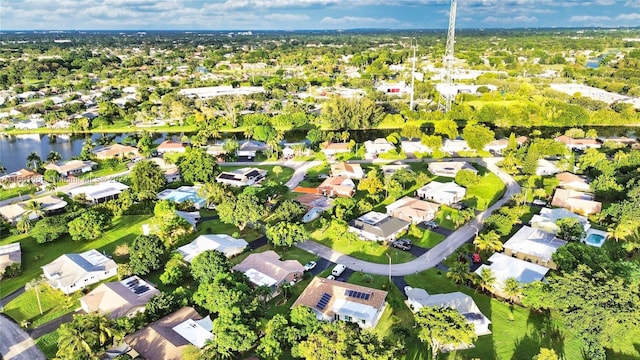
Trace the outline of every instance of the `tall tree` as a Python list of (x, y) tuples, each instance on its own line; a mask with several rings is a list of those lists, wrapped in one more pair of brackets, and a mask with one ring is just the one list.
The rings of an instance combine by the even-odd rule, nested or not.
[(260, 201), (257, 195), (247, 192), (243, 192), (235, 199), (228, 199), (222, 202), (217, 208), (221, 221), (227, 223), (232, 224), (238, 227), (242, 232), (248, 223), (256, 223), (266, 215), (266, 208)]
[(54, 163), (56, 163), (63, 159), (62, 158), (61, 154), (55, 151), (50, 151), (47, 157), (47, 162), (56, 164)]
[(463, 130), (462, 137), (467, 143), (471, 149), (478, 151), (483, 150), (485, 146), (495, 139), (495, 133), (487, 127), (483, 125), (479, 124), (468, 124)]
[(215, 181), (215, 177), (219, 170), (219, 167), (215, 158), (211, 155), (205, 152), (205, 150), (200, 148), (192, 148), (186, 152), (187, 153), (178, 159), (177, 164), (180, 170), (182, 178), (186, 182), (192, 183), (199, 182), (203, 183)]
[(197, 192), (198, 196), (205, 199), (208, 208), (215, 204), (219, 204), (224, 201), (224, 199), (231, 196), (227, 188), (224, 184), (217, 182), (208, 182), (203, 184), (198, 188)]
[(453, 120), (442, 120), (434, 122), (434, 133), (445, 136), (449, 139), (456, 139), (459, 135), (457, 123)]
[(267, 226), (266, 231), (266, 235), (269, 241), (276, 247), (290, 247), (296, 243), (304, 241), (308, 238), (308, 234), (304, 227), (298, 223), (280, 222), (272, 226)]
[(223, 253), (215, 250), (207, 250), (197, 255), (191, 262), (191, 273), (194, 279), (199, 283), (212, 283), (217, 274), (229, 272), (231, 269), (232, 265)]
[(154, 235), (148, 236), (144, 235), (140, 235), (134, 239), (130, 251), (130, 265), (134, 274), (139, 275), (146, 275), (151, 271), (159, 269), (163, 262), (165, 254), (165, 247), (161, 239)]
[(469, 265), (464, 262), (457, 262), (450, 267), (446, 274), (447, 278), (457, 284), (461, 284), (465, 282), (469, 277)]
[(26, 283), (25, 285), (25, 289), (26, 291), (30, 290), (34, 290), (36, 297), (40, 314), (41, 315), (43, 315), (43, 312), (40, 297), (40, 291), (41, 287), (45, 284), (45, 280), (42, 276), (37, 278), (33, 279)]
[(505, 296), (510, 303), (513, 303), (517, 301), (521, 298), (523, 291), (521, 286), (519, 282), (513, 277), (509, 277), (505, 282), (502, 291)]
[(483, 291), (493, 292), (496, 279), (495, 275), (493, 273), (492, 269), (488, 267), (483, 267), (477, 280), (477, 286)]
[(477, 338), (475, 333), (473, 324), (468, 322), (464, 316), (454, 309), (446, 307), (423, 307), (415, 316), (418, 329), (418, 337), (421, 341), (429, 344), (431, 351), (433, 360), (437, 360), (438, 355), (444, 347), (449, 346), (471, 345)]
[(42, 159), (41, 159), (39, 154), (35, 152), (31, 152), (27, 157), (26, 161), (26, 167), (30, 168), (34, 170), (37, 170), (42, 162)]
[(147, 200), (156, 199), (156, 194), (166, 186), (167, 182), (164, 173), (156, 163), (151, 161), (140, 161), (131, 169), (131, 184), (133, 189), (137, 194), (139, 200)]
[(494, 231), (490, 231), (479, 235), (474, 239), (473, 243), (479, 251), (490, 251), (497, 252), (502, 250), (503, 244), (501, 240), (500, 235)]

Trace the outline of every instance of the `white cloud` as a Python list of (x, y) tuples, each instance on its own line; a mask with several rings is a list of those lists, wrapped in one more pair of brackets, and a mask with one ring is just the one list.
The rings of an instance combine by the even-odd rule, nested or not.
[(640, 0), (628, 0), (625, 4), (625, 6), (636, 8), (639, 8), (640, 6)]
[(573, 16), (568, 20), (572, 22), (594, 23), (599, 23), (612, 20), (610, 17), (606, 16), (595, 16), (585, 15), (582, 15), (578, 16)]
[(339, 18), (326, 17), (321, 20), (321, 23), (325, 24), (338, 25), (354, 25), (358, 26), (369, 25), (394, 24), (400, 23), (400, 21), (396, 19), (392, 18), (382, 18), (360, 17), (347, 16)]
[(640, 13), (631, 13), (629, 14), (622, 14), (617, 16), (616, 19), (616, 20), (620, 20), (633, 21), (640, 20)]
[(281, 21), (294, 22), (305, 21), (310, 20), (309, 16), (302, 14), (280, 13), (272, 13), (274, 14), (269, 14), (263, 17), (266, 19), (276, 21)]
[(531, 17), (523, 15), (519, 15), (521, 16), (511, 17), (500, 17), (490, 16), (486, 17), (483, 21), (485, 22), (492, 23), (527, 23), (536, 22), (539, 20), (535, 17)]

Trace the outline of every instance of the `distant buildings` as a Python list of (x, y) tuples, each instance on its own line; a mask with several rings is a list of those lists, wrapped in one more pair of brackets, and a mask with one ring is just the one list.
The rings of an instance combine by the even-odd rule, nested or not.
[(98, 167), (98, 163), (91, 161), (72, 160), (57, 164), (50, 163), (45, 165), (44, 168), (48, 170), (55, 170), (60, 175), (64, 177), (86, 173), (91, 171)]
[(137, 148), (131, 146), (119, 144), (115, 144), (103, 147), (94, 150), (93, 153), (97, 160), (105, 160), (115, 158), (121, 158), (119, 159), (139, 157), (139, 152)]
[(462, 161), (449, 161), (445, 162), (430, 162), (428, 165), (429, 173), (430, 171), (433, 175), (447, 177), (455, 177), (460, 170), (467, 170), (471, 171), (476, 174), (478, 173), (478, 170), (469, 163)]
[(199, 98), (203, 100), (221, 96), (228, 96), (247, 95), (259, 93), (263, 93), (265, 91), (263, 87), (239, 87), (235, 88), (231, 86), (211, 86), (213, 87), (190, 88), (180, 90), (179, 93), (181, 95), (193, 98)]

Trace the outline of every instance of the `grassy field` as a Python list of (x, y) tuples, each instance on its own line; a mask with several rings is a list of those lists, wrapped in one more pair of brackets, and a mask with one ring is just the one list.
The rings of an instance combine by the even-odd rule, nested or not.
[(79, 175), (78, 174), (77, 178), (85, 180), (89, 180), (107, 176), (123, 172), (128, 170), (126, 163), (118, 162), (115, 166), (111, 166), (107, 163), (100, 163), (97, 169), (93, 171)]
[(482, 175), (481, 180), (478, 184), (472, 185), (467, 188), (467, 192), (463, 202), (470, 206), (480, 210), (486, 210), (488, 206), (500, 199), (506, 189), (504, 183), (500, 180), (498, 176), (481, 168), (479, 174)]
[(1, 240), (0, 245), (3, 245), (19, 241), (22, 249), (22, 262), (23, 272), (21, 276), (10, 279), (2, 280), (0, 287), (0, 297), (3, 297), (21, 287), (28, 281), (39, 276), (42, 272), (41, 267), (51, 262), (61, 255), (67, 253), (76, 253), (96, 249), (101, 252), (112, 253), (117, 245), (132, 242), (135, 237), (141, 233), (141, 226), (151, 217), (146, 215), (140, 216), (124, 216), (114, 219), (111, 228), (96, 240), (85, 242), (75, 242), (67, 235), (53, 242), (43, 244), (39, 244), (31, 237), (26, 234), (12, 236)]
[(34, 193), (37, 191), (37, 187), (29, 185), (30, 186), (25, 186), (6, 189), (0, 187), (0, 200), (4, 200), (20, 196), (25, 200), (29, 199), (30, 197), (29, 195)]
[(79, 299), (83, 294), (81, 291), (68, 296), (58, 290), (52, 288), (46, 284), (42, 284), (40, 292), (40, 299), (44, 315), (40, 315), (35, 290), (29, 290), (19, 296), (7, 304), (4, 309), (4, 313), (12, 318), (19, 324), (23, 321), (29, 321), (29, 328), (33, 328), (71, 312), (80, 306)]
[(412, 241), (414, 245), (419, 246), (425, 248), (432, 248), (444, 240), (447, 236), (428, 230), (424, 230), (421, 238), (417, 239), (412, 236), (408, 236)]
[(57, 340), (58, 342), (58, 334), (57, 330), (56, 330), (41, 337), (35, 340), (36, 344), (48, 359), (52, 359), (56, 357), (56, 353), (58, 349)]
[(458, 210), (453, 209), (445, 206), (441, 206), (440, 209), (436, 215), (436, 219), (435, 220), (440, 226), (450, 230), (455, 230), (455, 225), (452, 219), (457, 216)]

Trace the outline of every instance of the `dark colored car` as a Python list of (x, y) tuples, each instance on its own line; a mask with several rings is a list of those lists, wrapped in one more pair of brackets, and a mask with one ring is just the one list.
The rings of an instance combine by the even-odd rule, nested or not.
[(399, 239), (401, 240), (397, 240), (393, 241), (392, 246), (399, 249), (407, 251), (411, 249), (412, 245), (411, 241), (404, 239)]

